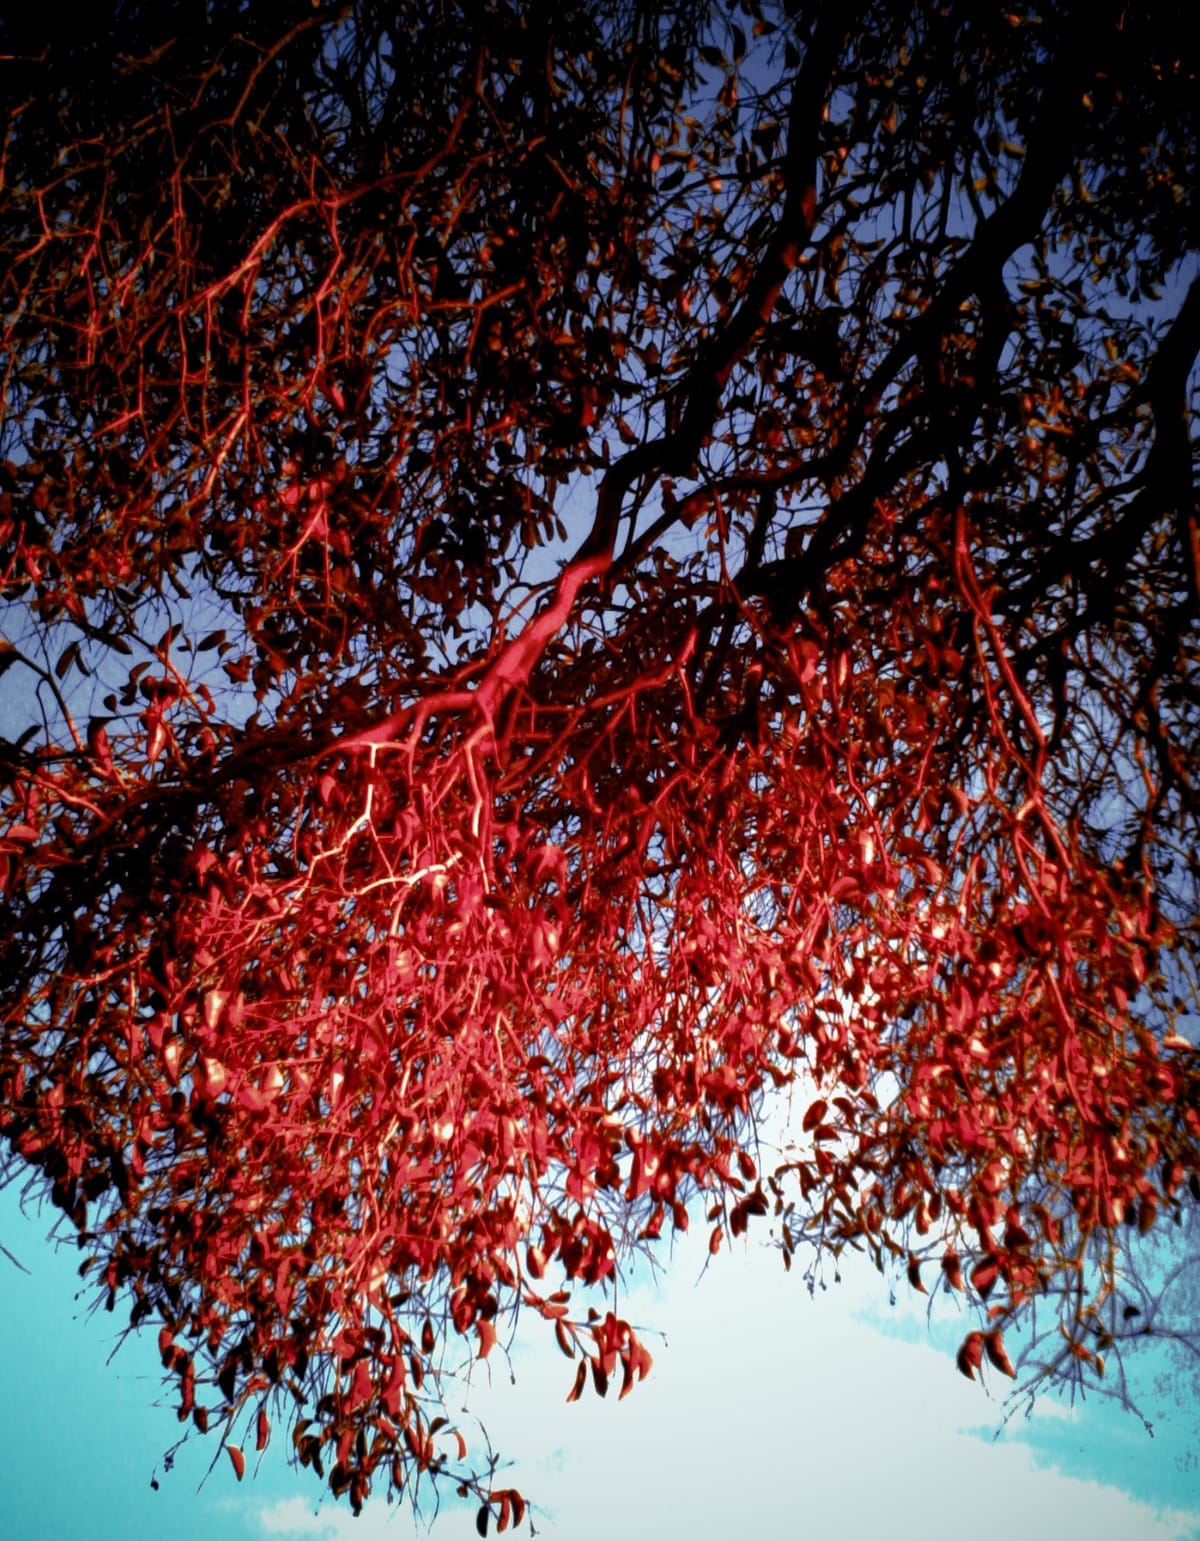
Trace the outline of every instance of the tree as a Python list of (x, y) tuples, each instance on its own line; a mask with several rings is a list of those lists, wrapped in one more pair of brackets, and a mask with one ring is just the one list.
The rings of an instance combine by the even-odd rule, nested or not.
[[(633, 1387), (651, 1358), (605, 1292), (624, 1260), (706, 1207), (713, 1249), (767, 1215), (789, 1265), (856, 1249), (979, 1303), (958, 1368), (1014, 1373), (1003, 1331), (1040, 1313), (1030, 1375), (1115, 1384), (1149, 1309), (1137, 1238), (1200, 1197), (1200, 1083), (1196, 1061), (1200, 524), (1189, 422), (1200, 330), (1196, 45), (1182, 4), (672, 3), (129, 3), (63, 32), (30, 7), (4, 22), (2, 651), (9, 700), (0, 819), (0, 1114), (11, 1176), (33, 1169), (77, 1234), (88, 1278), (138, 1326), (154, 1322), (183, 1421), (220, 1430), (240, 1476), (245, 1426), (262, 1446), (282, 1413), (298, 1457), (359, 1508), (373, 1480), (451, 1479), (505, 1523), (525, 1510), (443, 1417), (445, 1376), (495, 1345), (519, 1301), (546, 1318), (584, 1385)], [(782, 1150), (766, 1141), (782, 1097), (793, 1111)]]

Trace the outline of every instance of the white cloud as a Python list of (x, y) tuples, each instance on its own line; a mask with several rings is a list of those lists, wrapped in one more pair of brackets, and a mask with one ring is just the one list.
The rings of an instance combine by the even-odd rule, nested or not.
[(334, 1538), (339, 1528), (341, 1516), (334, 1512), (315, 1513), (299, 1497), (276, 1502), (263, 1508), (259, 1517), (264, 1532), (271, 1536), (302, 1537)]
[(1028, 1413), (1029, 1418), (1034, 1421), (1042, 1420), (1074, 1422), (1079, 1421), (1079, 1409), (1058, 1397), (1050, 1395), (1044, 1395), (1037, 1398)]
[(260, 1511), (258, 1519), (264, 1535), (282, 1541), (404, 1541), (420, 1532), (415, 1528), (412, 1516), (401, 1506), (391, 1510), (383, 1500), (367, 1502), (360, 1516), (355, 1517), (348, 1506), (315, 1508), (299, 1496), (265, 1505)]
[[(1059, 1471), (1018, 1416), (997, 1443), (990, 1437), (1003, 1419), (1003, 1403), (955, 1373), (953, 1355), (910, 1332), (886, 1336), (860, 1317), (879, 1305), (884, 1284), (869, 1268), (848, 1269), (846, 1282), (810, 1300), (802, 1280), (784, 1275), (777, 1259), (753, 1249), (720, 1258), (701, 1280), (705, 1237), (695, 1235), (678, 1250), (662, 1296), (640, 1286), (626, 1294), (616, 1309), (636, 1324), (669, 1328), (669, 1340), (645, 1335), (656, 1362), (652, 1376), (621, 1403), (587, 1394), (577, 1405), (563, 1403), (573, 1375), (541, 1322), (524, 1323), (513, 1355), (520, 1381), (512, 1387), (501, 1355), (478, 1367), (466, 1401), (513, 1465), (497, 1478), (532, 1499), (537, 1532), (548, 1541), (658, 1541), (676, 1535), (703, 1541), (749, 1532), (758, 1541), (792, 1541), (800, 1533), (915, 1541), (949, 1520), (968, 1529), (974, 1541), (1059, 1541), (1065, 1530), (1099, 1541), (1193, 1541), (1200, 1533), (1200, 1487), (1182, 1490), (1186, 1506), (1156, 1508), (1114, 1485), (1121, 1472), (1104, 1468), (1105, 1485)], [(406, 1512), (389, 1516), (384, 1505), (369, 1504), (358, 1522), (345, 1509), (320, 1511), (294, 1498), (262, 1512), (262, 1536), (299, 1541), (402, 1541), (427, 1534)], [(1036, 1421), (1061, 1432), (1065, 1466), (1089, 1437), (1093, 1412), (1045, 1399), (1036, 1405)], [(435, 1540), (473, 1535), (471, 1514), (446, 1510), (432, 1531)], [(902, 1324), (911, 1313), (902, 1300), (895, 1315)], [(952, 1320), (952, 1301), (936, 1314)]]

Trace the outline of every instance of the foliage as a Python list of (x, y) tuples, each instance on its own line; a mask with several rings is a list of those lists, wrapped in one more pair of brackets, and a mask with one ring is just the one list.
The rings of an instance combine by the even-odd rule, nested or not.
[(629, 1391), (651, 1364), (611, 1290), (623, 1262), (706, 1206), (714, 1249), (761, 1215), (810, 1272), (849, 1246), (979, 1303), (958, 1366), (1012, 1371), (1002, 1332), (1038, 1308), (1033, 1377), (1115, 1376), (1146, 1309), (1136, 1238), (1200, 1195), (1196, 1004), (1199, 527), (1190, 421), (1200, 329), (1196, 44), (1182, 4), (678, 4), (599, 1), (155, 3), (97, 6), (70, 32), (26, 6), (0, 28), (5, 116), (0, 258), (5, 404), (0, 532), (6, 731), (0, 816), (0, 1115), (11, 1177), (34, 1170), (77, 1232), (89, 1279), (159, 1332), (182, 1420), (221, 1430), (240, 1476), (245, 1425), (261, 1447), (282, 1416), (298, 1457), (359, 1508), (372, 1483), (459, 1482), (504, 1524), (525, 1511), (445, 1419), (447, 1376), (496, 1345), (519, 1302), (544, 1316), (585, 1381)]

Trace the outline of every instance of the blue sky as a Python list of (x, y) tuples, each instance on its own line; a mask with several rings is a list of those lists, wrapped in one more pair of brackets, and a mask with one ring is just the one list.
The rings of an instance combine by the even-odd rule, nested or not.
[[(549, 1541), (646, 1541), (750, 1535), (761, 1541), (825, 1534), (910, 1541), (950, 1524), (983, 1541), (1084, 1535), (1091, 1541), (1196, 1541), (1200, 1536), (1200, 1473), (1192, 1450), (1197, 1412), (1190, 1387), (1147, 1367), (1144, 1390), (1155, 1439), (1133, 1418), (1095, 1400), (1072, 1410), (1050, 1400), (997, 1435), (1004, 1406), (954, 1372), (952, 1347), (961, 1336), (953, 1301), (940, 1302), (932, 1336), (922, 1311), (902, 1293), (890, 1308), (886, 1284), (866, 1264), (811, 1299), (803, 1282), (753, 1239), (704, 1271), (704, 1237), (692, 1234), (676, 1252), (658, 1287), (634, 1286), (621, 1307), (631, 1320), (666, 1334), (648, 1337), (656, 1369), (626, 1401), (564, 1403), (572, 1373), (543, 1327), (520, 1333), (514, 1349), (515, 1387), (496, 1353), (464, 1397), (513, 1464), (505, 1478), (534, 1499), (537, 1531)], [(0, 1257), (0, 1446), (5, 1476), (0, 1531), (22, 1541), (148, 1541), (224, 1537), (237, 1541), (407, 1541), (427, 1533), (409, 1514), (372, 1502), (359, 1520), (322, 1498), (312, 1475), (288, 1470), (280, 1440), (239, 1486), (224, 1455), (200, 1488), (218, 1446), (193, 1436), (167, 1474), (161, 1457), (181, 1432), (169, 1405), (155, 1407), (159, 1385), (153, 1336), (127, 1341), (109, 1365), (121, 1322), (76, 1300), (75, 1254), (44, 1244), (53, 1212), (28, 1220), (11, 1190), (0, 1196), (0, 1239), (31, 1272), (26, 1276)], [(475, 1536), (471, 1512), (445, 1507), (430, 1531), (434, 1541)]]

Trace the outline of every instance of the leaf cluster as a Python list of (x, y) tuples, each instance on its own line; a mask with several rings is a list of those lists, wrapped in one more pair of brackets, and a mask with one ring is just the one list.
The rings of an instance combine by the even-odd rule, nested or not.
[(171, 4), (100, 6), (67, 35), (30, 9), (1, 23), (0, 331), (5, 403), (0, 428), (0, 1120), (10, 1178), (32, 1171), (77, 1235), (103, 1301), (153, 1323), (184, 1424), (221, 1431), (237, 1473), (283, 1420), (296, 1458), (360, 1508), (374, 1482), (456, 1484), (504, 1527), (527, 1509), (446, 1418), (455, 1374), (500, 1347), (519, 1308), (541, 1315), (578, 1368), (571, 1396), (640, 1382), (651, 1356), (615, 1304), (622, 1266), (706, 1209), (712, 1250), (767, 1218), (788, 1266), (863, 1250), (921, 1290), (935, 1277), (977, 1311), (958, 1368), (1014, 1373), (1003, 1332), (1033, 1321), (1030, 1376), (1126, 1387), (1123, 1356), (1164, 1322), (1145, 1245), (1200, 1195), (1197, 1004), (1200, 528), (1191, 424), (1200, 338), (1196, 51), (1183, 5), (625, 3)]

